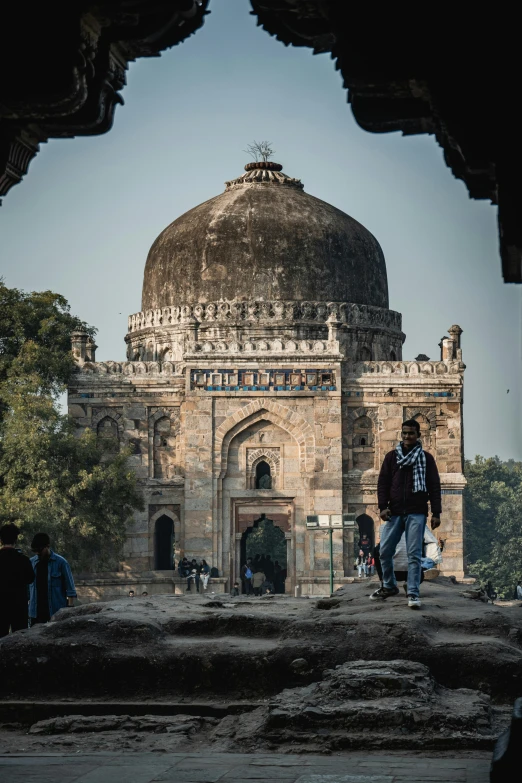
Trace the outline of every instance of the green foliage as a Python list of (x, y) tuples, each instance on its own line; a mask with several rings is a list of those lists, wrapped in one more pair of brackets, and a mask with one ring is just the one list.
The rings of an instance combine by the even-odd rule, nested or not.
[(88, 326), (80, 319), (70, 314), (70, 309), (65, 297), (50, 291), (28, 293), (15, 289), (8, 289), (0, 279), (0, 386), (11, 376), (31, 374), (38, 377), (41, 390), (56, 394), (67, 384), (74, 369), (74, 364), (71, 352), (71, 333), (76, 330), (84, 330), (93, 338), (96, 330)]
[(246, 547), (246, 552), (247, 558), (254, 558), (257, 554), (262, 555), (270, 554), (272, 562), (278, 561), (282, 567), (286, 567), (286, 542), (283, 531), (270, 520), (261, 520), (256, 527), (255, 526), (247, 536)]
[(465, 492), (465, 539), (469, 562), (468, 567), (473, 574), (485, 581), (490, 578), (500, 596), (510, 598), (517, 580), (522, 579), (522, 463), (517, 463), (512, 460), (505, 464), (497, 457), (487, 459), (477, 456), (474, 462), (466, 461), (465, 472), (468, 483)]
[(0, 285), (0, 305), (6, 305), (0, 317), (0, 395), (2, 402), (0, 417), (0, 515), (15, 522), (23, 529), (21, 545), (27, 548), (34, 533), (44, 531), (50, 535), (53, 548), (68, 558), (75, 569), (98, 569), (114, 567), (118, 563), (125, 534), (125, 524), (134, 510), (144, 508), (134, 472), (127, 465), (128, 452), (111, 453), (110, 444), (98, 441), (94, 433), (88, 429), (79, 436), (71, 419), (58, 411), (57, 399), (74, 370), (70, 347), (70, 333), (80, 327), (91, 335), (95, 332), (69, 313), (69, 306), (64, 298), (50, 292), (26, 294)]

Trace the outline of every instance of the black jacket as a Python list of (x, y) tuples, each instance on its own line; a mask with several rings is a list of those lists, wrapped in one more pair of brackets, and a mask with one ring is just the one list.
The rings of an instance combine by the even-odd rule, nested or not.
[(0, 551), (0, 603), (10, 602), (15, 601), (27, 604), (28, 597), (27, 590), (28, 585), (34, 581), (35, 576), (31, 562), (24, 554), (13, 548), (2, 548)]
[(428, 501), (429, 499), (432, 514), (438, 517), (441, 513), (441, 489), (439, 475), (435, 460), (430, 453), (425, 452), (426, 462), (426, 482), (427, 492), (413, 493), (413, 466), (401, 468), (397, 463), (397, 455), (395, 450), (386, 453), (379, 476), (377, 489), (379, 510), (382, 511), (389, 508), (392, 515), (417, 514), (428, 514)]

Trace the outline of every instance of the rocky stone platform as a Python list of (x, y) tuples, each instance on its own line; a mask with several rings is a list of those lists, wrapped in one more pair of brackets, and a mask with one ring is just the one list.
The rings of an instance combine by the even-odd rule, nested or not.
[[(114, 737), (149, 736), (167, 743), (166, 750), (202, 742), (213, 747), (255, 749), (260, 747), (328, 752), (357, 747), (370, 731), (373, 747), (490, 748), (507, 720), (513, 699), (522, 692), (522, 612), (518, 605), (501, 607), (475, 601), (473, 592), (442, 577), (423, 586), (423, 608), (419, 611), (408, 609), (404, 595), (379, 604), (368, 600), (374, 586), (369, 582), (344, 587), (330, 598), (245, 597), (161, 596), (89, 604), (61, 611), (51, 623), (11, 635), (0, 641), (0, 673), (3, 685), (3, 705), (12, 700), (53, 701), (55, 713), (46, 723), (31, 719), (31, 709), (25, 710), (25, 732), (31, 723), (34, 740), (42, 734), (58, 739), (73, 735)], [(148, 715), (136, 716), (124, 701), (147, 702)], [(104, 706), (119, 700), (118, 715), (108, 714)], [(74, 706), (89, 703), (88, 715), (74, 712)], [(209, 709), (197, 709), (203, 701)]]

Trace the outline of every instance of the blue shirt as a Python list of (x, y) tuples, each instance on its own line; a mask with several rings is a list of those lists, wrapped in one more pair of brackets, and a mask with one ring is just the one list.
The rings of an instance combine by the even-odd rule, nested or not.
[[(60, 609), (67, 605), (67, 597), (76, 597), (76, 592), (72, 573), (69, 565), (66, 559), (50, 550), (50, 556), (48, 562), (48, 589), (49, 613), (51, 618)], [(33, 618), (37, 618), (36, 567), (39, 560), (39, 554), (30, 558), (35, 575), (35, 581), (30, 585), (29, 616)]]

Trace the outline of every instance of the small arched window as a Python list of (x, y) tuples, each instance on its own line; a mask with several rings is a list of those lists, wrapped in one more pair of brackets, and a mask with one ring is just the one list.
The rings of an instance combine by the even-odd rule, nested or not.
[(396, 355), (395, 351), (392, 350), (390, 353), (390, 360), (392, 361), (396, 361)]
[(109, 416), (105, 416), (97, 425), (97, 434), (98, 442), (102, 447), (104, 452), (109, 453), (117, 453), (119, 450), (119, 436), (117, 422)]
[(165, 416), (155, 422), (153, 447), (154, 451), (154, 478), (168, 478), (168, 469), (174, 455), (174, 443), (171, 443), (171, 422), (169, 417)]
[(256, 466), (256, 488), (263, 489), (272, 489), (272, 482), (270, 465), (264, 460), (261, 460)]
[(374, 468), (374, 449), (373, 445), (374, 437), (372, 420), (367, 416), (362, 416), (355, 420), (353, 425), (352, 456), (352, 467), (359, 470), (367, 470)]

